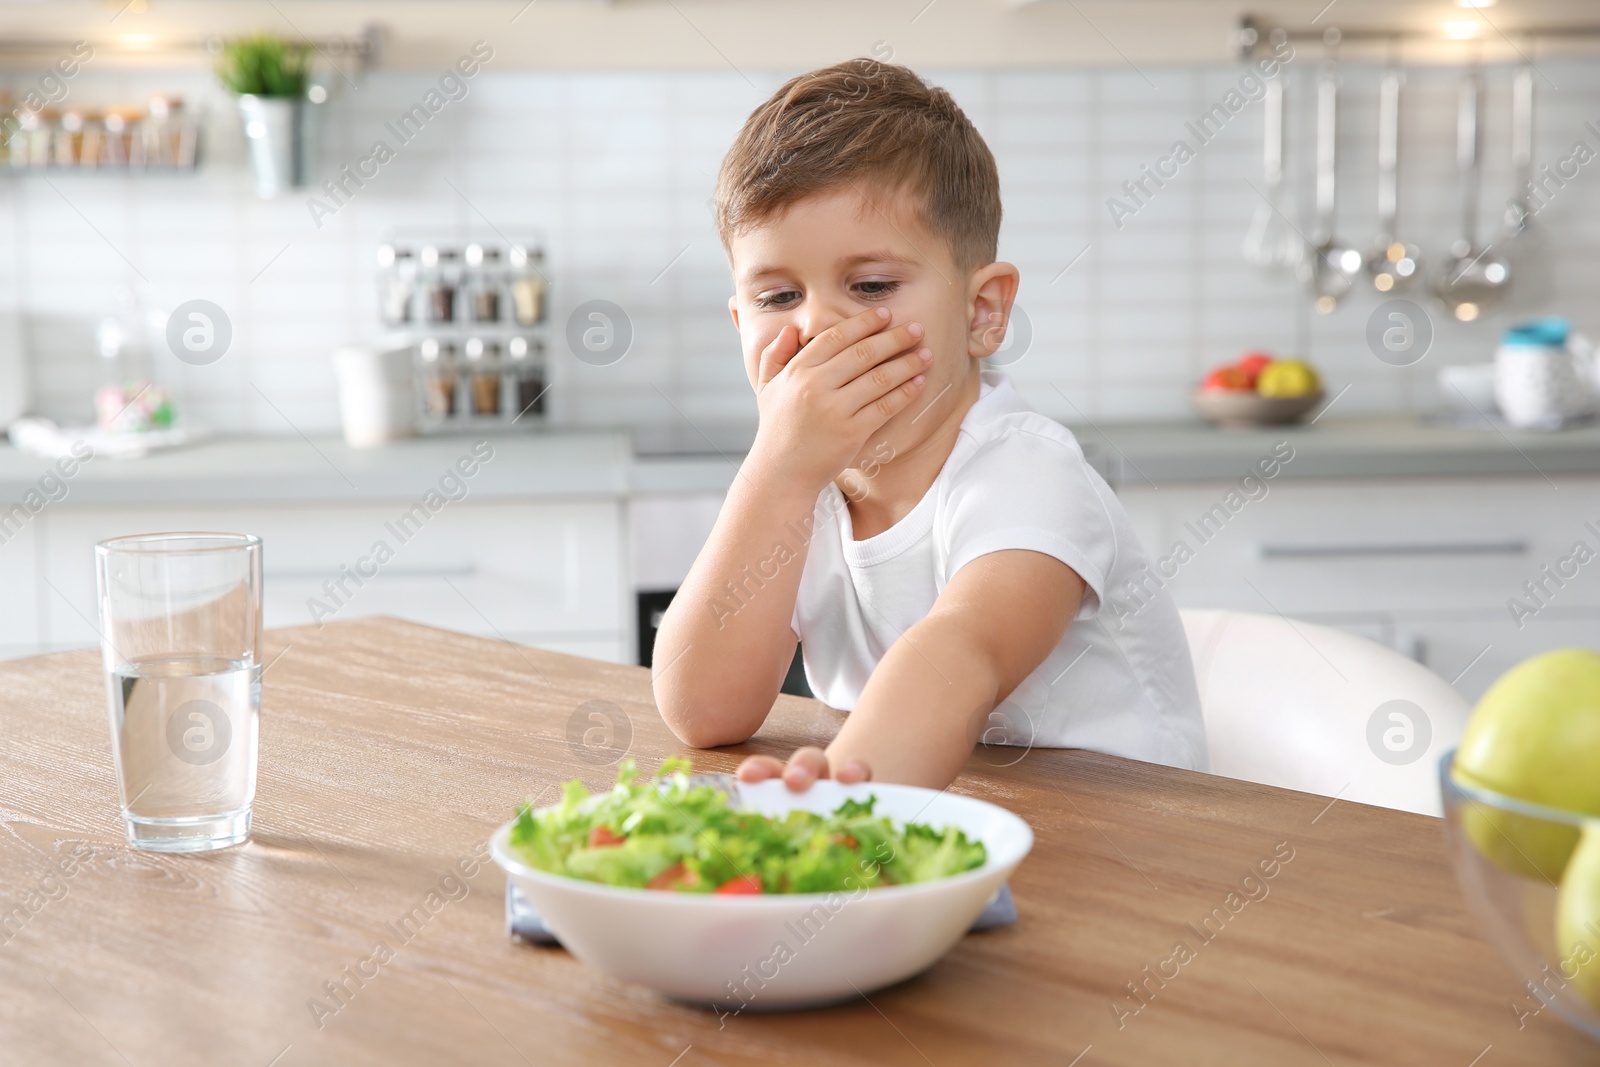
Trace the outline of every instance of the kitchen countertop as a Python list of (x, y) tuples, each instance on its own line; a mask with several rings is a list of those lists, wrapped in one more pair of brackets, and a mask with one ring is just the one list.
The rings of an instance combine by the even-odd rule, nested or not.
[(1492, 425), (1432, 422), (1414, 417), (1329, 419), (1313, 425), (1254, 429), (1220, 429), (1201, 423), (1124, 423), (1072, 427), (1086, 453), (1114, 485), (1238, 479), (1283, 441), (1295, 449), (1293, 462), (1280, 469), (1282, 479), (1377, 477), (1539, 477), (1557, 473), (1600, 474), (1600, 422), (1553, 433), (1506, 431)]
[[(549, 796), (562, 779), (609, 785), (619, 753), (584, 748), (571, 726), (588, 701), (606, 701), (628, 725), (625, 747), (646, 768), (684, 751), (654, 710), (647, 668), (612, 665), (382, 618), (268, 632), (252, 842), (200, 857), (133, 852), (124, 839), (109, 748), (99, 652), (86, 650), (0, 664), (0, 723), (16, 741), (0, 752), (0, 802), (8, 816), (0, 847), (0, 901), (17, 904), (0, 963), (7, 1063), (268, 1064), (597, 1064), (1063, 1065), (1471, 1063), (1493, 1048), (1493, 1063), (1593, 1064), (1595, 1047), (1532, 999), (1470, 919), (1452, 875), (1438, 819), (1082, 751), (1037, 749), (1016, 760), (976, 751), (952, 789), (997, 801), (1030, 822), (1035, 848), (1011, 877), (1019, 923), (966, 937), (927, 973), (853, 1001), (812, 1011), (724, 1014), (669, 1001), (601, 974), (560, 949), (521, 946), (505, 936), (502, 873), (492, 864), (460, 868), (523, 798)], [(692, 753), (700, 770), (730, 772), (744, 755), (826, 742), (843, 715), (800, 697), (781, 696), (761, 731), (745, 745)]]
[[(68, 479), (66, 501), (81, 503), (286, 502), (312, 500), (413, 499), (437, 484), (462, 459), (474, 460), (473, 447), (479, 441), (487, 441), (494, 452), (466, 482), (472, 499), (522, 499), (542, 497), (614, 497), (626, 494), (632, 453), (628, 436), (621, 432), (573, 430), (458, 437), (420, 437), (373, 449), (352, 449), (337, 438), (271, 437), (223, 437), (134, 459), (93, 458)], [(0, 507), (18, 500), (50, 469), (50, 461), (24, 455), (9, 445), (0, 445)]]
[[(1311, 426), (1226, 431), (1199, 422), (1111, 423), (1072, 427), (1091, 462), (1116, 486), (1237, 480), (1285, 440), (1294, 448), (1294, 461), (1281, 469), (1281, 479), (1395, 477), (1548, 477), (1555, 474), (1600, 474), (1600, 423), (1551, 434), (1427, 422), (1414, 417), (1327, 419)], [(474, 437), (417, 438), (379, 449), (351, 449), (336, 438), (225, 438), (136, 460), (94, 459), (68, 480), (68, 499), (75, 503), (234, 501), (249, 502), (410, 498), (436, 483), (458, 459), (469, 454)], [(476, 499), (620, 497), (632, 494), (717, 493), (731, 484), (751, 432), (749, 427), (715, 427), (703, 434), (644, 430), (562, 429), (487, 437), (496, 454), (469, 482)], [(36, 486), (49, 464), (0, 444), (0, 505), (10, 505)]]

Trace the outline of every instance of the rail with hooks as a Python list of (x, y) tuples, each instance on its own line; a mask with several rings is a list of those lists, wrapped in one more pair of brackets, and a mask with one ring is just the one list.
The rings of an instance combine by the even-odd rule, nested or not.
[[(86, 39), (96, 55), (137, 59), (160, 57), (192, 57), (203, 61), (217, 55), (225, 39), (215, 35), (197, 38), (169, 38), (139, 34)], [(383, 31), (378, 25), (367, 25), (357, 36), (303, 39), (314, 51), (325, 58), (353, 60), (361, 70), (368, 69), (376, 64), (382, 51)], [(0, 38), (0, 66), (37, 58), (50, 58), (70, 52), (79, 41), (65, 38)]]
[(1502, 30), (1494, 29), (1483, 38), (1471, 37), (1449, 38), (1435, 28), (1313, 25), (1289, 26), (1277, 25), (1248, 14), (1240, 19), (1234, 40), (1240, 59), (1248, 59), (1280, 42), (1303, 43), (1319, 43), (1329, 47), (1342, 45), (1469, 44), (1488, 38), (1501, 39), (1515, 47), (1530, 43), (1561, 42), (1600, 42), (1600, 24), (1577, 25), (1521, 26)]

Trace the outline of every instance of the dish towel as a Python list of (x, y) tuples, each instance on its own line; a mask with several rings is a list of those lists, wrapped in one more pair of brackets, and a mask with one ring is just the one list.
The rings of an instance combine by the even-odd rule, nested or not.
[[(559, 945), (559, 941), (545, 925), (541, 917), (512, 881), (508, 880), (506, 887), (506, 908), (507, 930), (509, 936), (535, 945)], [(1002, 885), (971, 926), (969, 932), (975, 932), (1016, 923), (1017, 913), (1008, 885)]]

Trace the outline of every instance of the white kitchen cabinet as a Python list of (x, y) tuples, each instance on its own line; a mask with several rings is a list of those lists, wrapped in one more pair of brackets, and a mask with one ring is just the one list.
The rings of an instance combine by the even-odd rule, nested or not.
[(0, 659), (31, 654), (38, 651), (39, 629), (39, 585), (35, 576), (39, 548), (38, 521), (36, 517), (19, 525), (14, 524), (0, 531), (6, 538), (0, 545)]
[(681, 584), (713, 529), (724, 500), (723, 493), (695, 493), (637, 497), (631, 501), (629, 509), (631, 566), (636, 586), (640, 590), (674, 590)]
[[(1503, 669), (1528, 656), (1563, 645), (1600, 646), (1600, 479), (1561, 476), (1558, 490), (1539, 477), (1504, 479), (1268, 481), (1266, 495), (1248, 501), (1235, 483), (1192, 483), (1158, 489), (1127, 482), (1118, 490), (1158, 571), (1180, 607), (1219, 608), (1283, 614), (1353, 630), (1413, 656), (1452, 681), (1481, 650), (1489, 649), (1456, 683), (1463, 693), (1475, 698)], [(1581, 540), (1596, 557), (1585, 565), (1568, 561), (1561, 586), (1550, 578)], [(1506, 603), (1513, 596), (1540, 610), (1519, 629)], [(1524, 587), (1530, 581), (1543, 582), (1548, 594), (1533, 601)], [(1136, 604), (1135, 593), (1113, 590)]]
[[(1182, 597), (1226, 597), (1228, 602), (1209, 605), (1286, 612), (1479, 608), (1521, 593), (1523, 582), (1540, 577), (1540, 567), (1557, 564), (1580, 538), (1600, 551), (1600, 536), (1585, 527), (1589, 520), (1600, 526), (1600, 479), (1566, 479), (1560, 492), (1538, 478), (1436, 482), (1366, 481), (1268, 483), (1271, 492), (1229, 514), (1225, 501), (1232, 484), (1203, 484), (1152, 490), (1126, 484), (1118, 495), (1143, 528), (1162, 531), (1145, 548), (1155, 559), (1169, 558), (1173, 593)], [(1600, 562), (1554, 594), (1564, 606), (1600, 607)], [(1180, 563), (1180, 543), (1193, 555)]]
[(223, 530), (253, 533), (263, 538), (264, 614), (268, 627), (301, 625), (378, 614), (394, 615), (450, 629), (617, 660), (629, 655), (629, 597), (621, 501), (512, 503), (466, 501), (449, 504), (423, 521), (399, 522), (407, 503), (364, 503), (347, 505), (102, 507), (61, 508), (49, 514), (39, 572), (53, 589), (43, 612), (44, 641), (53, 648), (95, 644), (94, 543), (107, 537), (154, 530)]
[(1420, 660), (1474, 701), (1495, 679), (1518, 662), (1540, 653), (1560, 648), (1579, 647), (1600, 650), (1600, 612), (1560, 612), (1552, 608), (1524, 622), (1520, 629), (1506, 611), (1485, 613), (1481, 617), (1425, 620), (1410, 624), (1422, 638)]

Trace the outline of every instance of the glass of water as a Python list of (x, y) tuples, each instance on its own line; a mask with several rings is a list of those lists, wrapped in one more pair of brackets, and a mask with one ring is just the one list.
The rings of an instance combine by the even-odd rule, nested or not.
[(158, 533), (110, 539), (96, 545), (99, 609), (114, 758), (129, 841), (138, 848), (171, 852), (205, 851), (240, 844), (248, 839), (256, 780), (262, 632), (262, 541), (255, 536), (227, 533)]

